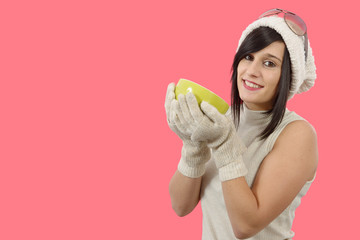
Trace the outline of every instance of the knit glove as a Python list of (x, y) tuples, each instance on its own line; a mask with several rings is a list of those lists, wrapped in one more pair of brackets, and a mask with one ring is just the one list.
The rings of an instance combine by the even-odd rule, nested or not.
[[(213, 106), (208, 103), (203, 101), (200, 110), (195, 97), (191, 92), (186, 95), (186, 101), (190, 114), (182, 115), (187, 118), (183, 121), (187, 121), (192, 133), (190, 139), (194, 141), (207, 142), (208, 147), (212, 149), (216, 165), (219, 170), (219, 177), (221, 181), (225, 181), (246, 175), (248, 170), (243, 162), (242, 155), (246, 148), (237, 134), (236, 130), (230, 115), (223, 115)], [(181, 106), (180, 99), (179, 102)]]
[(175, 85), (174, 83), (170, 83), (167, 90), (165, 102), (165, 107), (167, 118), (167, 122), (171, 130), (177, 134), (183, 143), (181, 153), (181, 157), (178, 166), (178, 170), (184, 175), (192, 178), (196, 178), (202, 176), (205, 172), (206, 167), (205, 166), (206, 162), (210, 159), (211, 155), (210, 150), (207, 146), (205, 142), (191, 140), (191, 132), (189, 127), (187, 123), (183, 121), (184, 119), (183, 114), (178, 101), (175, 98), (175, 92), (174, 94)]

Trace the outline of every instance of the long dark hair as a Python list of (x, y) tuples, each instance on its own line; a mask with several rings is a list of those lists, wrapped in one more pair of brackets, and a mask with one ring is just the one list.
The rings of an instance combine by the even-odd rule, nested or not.
[[(238, 90), (237, 77), (237, 68), (239, 63), (246, 55), (260, 51), (272, 43), (278, 41), (284, 42), (280, 34), (273, 29), (268, 27), (259, 27), (254, 30), (244, 39), (235, 56), (232, 66), (232, 75), (231, 79), (232, 83), (231, 96), (231, 108), (233, 115), (235, 125), (238, 127), (240, 119), (240, 107), (242, 103)], [(285, 48), (282, 65), (280, 79), (276, 93), (273, 108), (265, 112), (266, 116), (271, 116), (271, 120), (264, 130), (260, 133), (259, 137), (263, 139), (267, 138), (275, 129), (281, 121), (285, 113), (287, 100), (291, 85), (292, 78), (291, 63), (289, 53), (286, 47)]]

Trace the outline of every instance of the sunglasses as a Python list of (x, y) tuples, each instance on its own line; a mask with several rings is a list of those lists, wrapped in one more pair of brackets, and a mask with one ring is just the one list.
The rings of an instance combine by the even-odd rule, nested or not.
[(300, 36), (304, 36), (305, 40), (304, 44), (305, 60), (306, 61), (307, 60), (308, 48), (308, 44), (307, 27), (305, 23), (300, 17), (293, 13), (289, 11), (281, 9), (275, 8), (277, 9), (272, 9), (265, 12), (259, 17), (259, 19), (265, 17), (276, 15), (278, 15), (282, 13), (284, 13), (284, 17), (283, 18), (286, 23), (291, 30), (297, 35)]

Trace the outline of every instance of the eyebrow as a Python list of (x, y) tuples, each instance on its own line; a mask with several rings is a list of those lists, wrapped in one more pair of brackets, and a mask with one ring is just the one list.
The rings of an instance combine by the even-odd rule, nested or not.
[(276, 56), (269, 53), (266, 54), (267, 57), (271, 57), (276, 59), (280, 61), (281, 64), (282, 60)]

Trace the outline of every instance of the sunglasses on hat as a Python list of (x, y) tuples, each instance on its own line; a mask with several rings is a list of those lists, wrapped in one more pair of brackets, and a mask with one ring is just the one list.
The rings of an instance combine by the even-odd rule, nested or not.
[(304, 21), (298, 16), (296, 14), (289, 11), (277, 8), (266, 11), (261, 15), (260, 15), (259, 19), (262, 18), (275, 15), (280, 15), (278, 14), (284, 13), (284, 17), (283, 18), (284, 20), (288, 26), (296, 35), (300, 36), (304, 36), (305, 40), (304, 45), (305, 57), (305, 61), (307, 60), (308, 46), (307, 26), (306, 25)]

